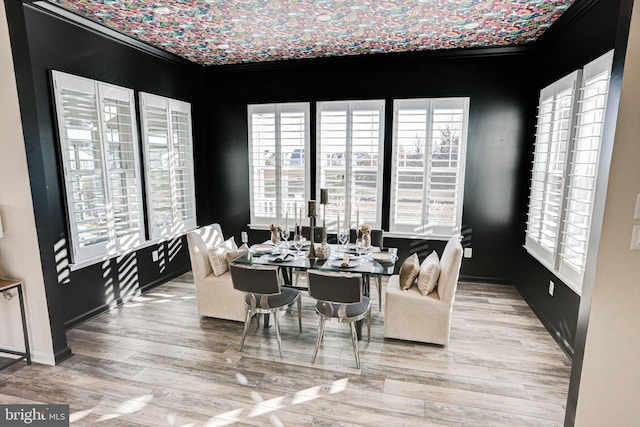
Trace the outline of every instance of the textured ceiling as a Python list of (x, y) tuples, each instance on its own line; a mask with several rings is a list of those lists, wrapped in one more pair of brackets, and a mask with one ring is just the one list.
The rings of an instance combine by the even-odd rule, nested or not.
[(55, 4), (135, 38), (199, 64), (213, 65), (377, 53), (479, 47), (522, 45), (536, 40), (575, 0), (437, 0), (387, 1), (361, 0), (244, 0), (235, 1), (215, 0), (178, 1), (118, 0), (49, 0)]

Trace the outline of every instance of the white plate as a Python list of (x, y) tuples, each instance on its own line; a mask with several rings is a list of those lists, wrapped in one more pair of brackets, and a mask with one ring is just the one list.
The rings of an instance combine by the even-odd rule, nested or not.
[(251, 251), (257, 254), (263, 254), (270, 253), (273, 251), (274, 247), (273, 245), (263, 244), (256, 244), (251, 246)]
[(370, 257), (379, 262), (394, 262), (397, 258), (398, 257), (394, 254), (389, 252), (375, 252), (370, 254)]
[(337, 268), (352, 268), (356, 267), (360, 265), (360, 262), (357, 260), (350, 259), (348, 265), (348, 266), (343, 267), (342, 265), (343, 261), (341, 259), (337, 260), (330, 261), (330, 265)]

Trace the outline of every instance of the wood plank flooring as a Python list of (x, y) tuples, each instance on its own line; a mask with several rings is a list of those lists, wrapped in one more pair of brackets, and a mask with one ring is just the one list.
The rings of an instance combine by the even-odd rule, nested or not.
[(0, 372), (0, 403), (69, 403), (73, 426), (223, 426), (227, 425), (328, 426), (562, 426), (571, 364), (513, 287), (460, 282), (454, 306), (450, 346), (445, 347), (383, 339), (383, 312), (378, 312), (376, 290), (372, 287), (374, 305), (371, 342), (360, 341), (361, 369), (356, 369), (347, 325), (329, 324), (315, 364), (310, 363), (318, 322), (310, 297), (303, 297), (303, 333), (299, 335), (295, 307), (280, 316), (284, 356), (279, 358), (274, 329), (250, 328), (243, 353), (238, 351), (243, 324), (197, 316), (192, 278), (190, 272), (68, 332), (68, 339), (75, 356), (55, 367), (21, 363)]

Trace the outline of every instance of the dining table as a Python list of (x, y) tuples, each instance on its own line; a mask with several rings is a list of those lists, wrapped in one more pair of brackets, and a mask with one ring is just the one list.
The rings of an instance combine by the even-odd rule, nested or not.
[[(383, 276), (390, 276), (394, 274), (395, 264), (397, 260), (397, 248), (371, 246), (364, 248), (356, 248), (355, 244), (339, 245), (329, 243), (330, 253), (329, 258), (309, 257), (310, 243), (297, 250), (293, 245), (293, 242), (283, 242), (277, 245), (268, 241), (263, 243), (252, 245), (247, 252), (232, 261), (235, 263), (253, 265), (271, 265), (278, 266), (282, 274), (284, 285), (303, 290), (307, 288), (293, 285), (293, 270), (301, 271), (314, 270), (356, 273), (361, 273), (363, 280), (363, 295), (370, 296), (370, 282), (373, 277), (380, 284)], [(357, 323), (358, 338), (361, 339), (361, 322)], [(265, 314), (265, 328), (269, 325), (268, 318)], [(344, 257), (348, 253), (348, 259)]]

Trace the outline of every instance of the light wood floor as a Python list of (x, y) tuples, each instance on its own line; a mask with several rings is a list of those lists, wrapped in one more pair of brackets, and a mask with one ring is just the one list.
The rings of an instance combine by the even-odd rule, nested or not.
[(371, 342), (361, 341), (361, 369), (356, 369), (347, 325), (330, 324), (315, 364), (310, 363), (318, 323), (311, 298), (303, 298), (303, 333), (299, 335), (295, 308), (282, 314), (284, 358), (279, 358), (274, 329), (256, 329), (253, 323), (242, 354), (238, 349), (243, 324), (200, 317), (195, 312), (195, 293), (190, 274), (186, 274), (122, 306), (97, 317), (68, 332), (68, 339), (75, 356), (55, 367), (21, 363), (0, 372), (0, 403), (69, 403), (73, 425), (124, 426), (217, 426), (229, 425), (320, 426), (562, 426), (570, 369), (570, 362), (513, 287), (460, 282), (456, 296), (450, 346), (444, 347), (390, 340), (382, 338), (383, 318), (373, 288), (374, 312)]

